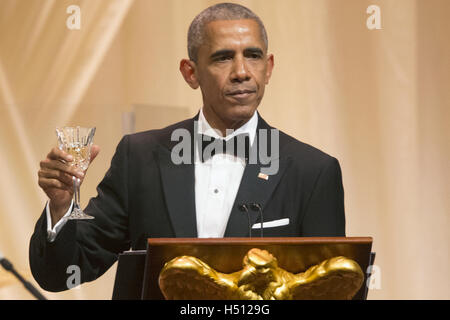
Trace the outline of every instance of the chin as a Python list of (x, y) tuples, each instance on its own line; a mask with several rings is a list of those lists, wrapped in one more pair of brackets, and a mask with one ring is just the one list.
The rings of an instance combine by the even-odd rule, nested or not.
[(229, 114), (229, 118), (235, 120), (235, 121), (242, 120), (247, 120), (251, 118), (256, 110), (257, 110), (257, 107), (251, 106), (243, 106), (239, 105), (237, 106), (233, 106), (228, 114)]

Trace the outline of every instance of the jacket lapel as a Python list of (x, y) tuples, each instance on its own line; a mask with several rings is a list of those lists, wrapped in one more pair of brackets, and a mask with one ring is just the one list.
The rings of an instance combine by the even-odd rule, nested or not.
[[(239, 204), (258, 203), (262, 208), (264, 213), (265, 204), (266, 205), (284, 173), (289, 163), (289, 158), (285, 158), (281, 156), (279, 159), (279, 168), (276, 174), (269, 175), (267, 180), (259, 177), (262, 168), (267, 167), (258, 160), (256, 164), (247, 164), (243, 174), (239, 188), (228, 222), (225, 233), (225, 237), (244, 237), (249, 236), (249, 225), (247, 214), (239, 210)], [(257, 136), (259, 136), (259, 129), (264, 129), (268, 130), (273, 129), (259, 116)], [(260, 218), (259, 213), (252, 211), (249, 207), (250, 221), (250, 227)], [(254, 143), (252, 146), (253, 151), (258, 146)], [(254, 229), (254, 234), (259, 236), (259, 232)], [(280, 151), (282, 149), (280, 145), (279, 147)], [(258, 137), (258, 144), (260, 140)]]
[[(171, 141), (171, 136), (174, 129), (184, 129), (188, 131), (193, 138), (194, 124), (195, 118), (189, 120), (182, 122), (179, 127), (169, 129), (165, 138), (165, 145), (161, 145), (158, 151), (158, 158), (163, 188), (165, 199), (169, 214), (176, 237), (180, 237), (193, 238), (197, 237), (195, 198), (195, 173), (193, 164), (175, 164), (171, 158), (171, 152), (173, 147), (179, 143), (179, 141)], [(191, 161), (193, 161), (193, 143), (191, 140)]]

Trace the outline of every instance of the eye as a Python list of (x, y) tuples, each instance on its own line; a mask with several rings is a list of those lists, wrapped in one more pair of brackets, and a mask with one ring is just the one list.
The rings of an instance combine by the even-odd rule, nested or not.
[(220, 56), (216, 58), (215, 61), (221, 62), (230, 60), (233, 58), (229, 56)]
[(251, 53), (247, 54), (247, 57), (251, 59), (261, 59), (262, 57), (262, 55), (258, 53)]

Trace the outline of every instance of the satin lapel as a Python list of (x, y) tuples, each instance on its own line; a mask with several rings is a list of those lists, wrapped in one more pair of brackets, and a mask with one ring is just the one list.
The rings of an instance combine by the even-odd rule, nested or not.
[[(289, 164), (290, 158), (281, 156), (279, 159), (279, 169), (277, 173), (269, 176), (267, 180), (260, 177), (259, 176), (262, 167), (267, 167), (258, 162), (257, 164), (247, 164), (239, 188), (228, 222), (224, 237), (244, 237), (249, 236), (248, 218), (246, 213), (239, 210), (239, 205), (244, 203), (247, 204), (253, 202), (261, 205), (264, 213), (265, 204), (266, 205), (284, 173), (286, 168)], [(260, 215), (256, 212), (249, 209), (251, 226), (259, 219)], [(258, 131), (260, 129), (270, 129), (266, 122), (259, 117)], [(259, 234), (258, 230), (253, 230), (252, 236), (260, 235)]]
[[(192, 164), (175, 164), (171, 158), (171, 149), (179, 142), (171, 142), (169, 134), (167, 145), (159, 148), (158, 154), (159, 164), (165, 199), (176, 237), (197, 237), (195, 198), (195, 171), (193, 161)], [(193, 126), (193, 121), (187, 123), (185, 128), (190, 132), (192, 138)], [(192, 145), (191, 145), (191, 152), (193, 156)]]

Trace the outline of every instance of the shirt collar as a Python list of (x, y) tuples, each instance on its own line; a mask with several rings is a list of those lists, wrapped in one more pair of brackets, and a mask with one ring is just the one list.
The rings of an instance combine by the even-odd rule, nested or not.
[(247, 133), (249, 136), (250, 143), (252, 146), (255, 136), (258, 123), (258, 115), (256, 110), (252, 117), (243, 125), (237, 129), (232, 132), (232, 133), (225, 137), (221, 135), (219, 130), (216, 130), (212, 128), (204, 116), (203, 112), (203, 108), (199, 111), (198, 126), (198, 133), (207, 135), (217, 139), (218, 138), (228, 140), (237, 135)]

